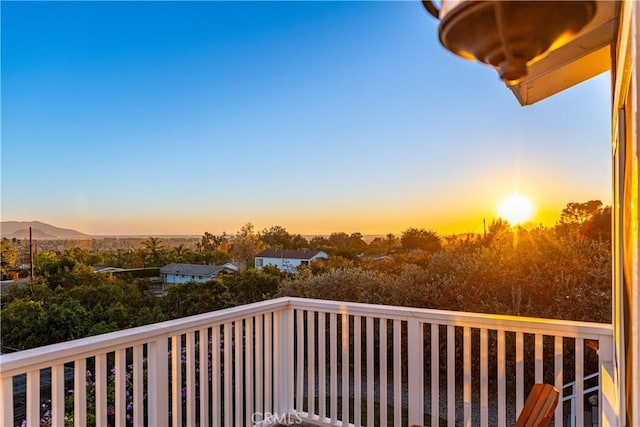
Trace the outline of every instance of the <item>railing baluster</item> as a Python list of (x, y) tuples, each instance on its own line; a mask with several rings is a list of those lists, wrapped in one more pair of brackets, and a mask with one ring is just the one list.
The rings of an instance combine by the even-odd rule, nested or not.
[(212, 328), (211, 334), (212, 348), (211, 356), (212, 386), (211, 402), (212, 408), (212, 423), (214, 427), (222, 427), (222, 413), (223, 409), (221, 404), (222, 400), (221, 383), (221, 363), (222, 361), (220, 355), (221, 350), (220, 329), (220, 325), (216, 324)]
[(424, 349), (423, 324), (415, 319), (411, 319), (407, 322), (408, 356), (408, 410), (409, 424), (417, 424), (422, 425), (424, 422), (424, 372), (423, 368), (424, 364)]
[(319, 416), (322, 421), (326, 418), (326, 362), (325, 353), (326, 353), (325, 340), (326, 332), (325, 313), (320, 311), (318, 314), (318, 360), (319, 382), (319, 391), (318, 395), (319, 399)]
[[(560, 399), (562, 399), (563, 383), (563, 336), (555, 336), (554, 343), (554, 369), (555, 373), (554, 382), (555, 387), (560, 391)], [(563, 406), (560, 401), (556, 408), (554, 417), (555, 419), (555, 427), (563, 427)]]
[(171, 339), (172, 381), (172, 427), (182, 426), (182, 364), (181, 360), (182, 356), (181, 352), (182, 348), (181, 343), (181, 335), (175, 335)]
[(543, 335), (539, 334), (535, 334), (535, 383), (543, 383)]
[[(282, 313), (280, 312), (273, 312), (273, 372), (272, 376), (273, 384), (273, 406), (272, 408), (273, 412), (279, 415), (280, 401), (282, 383), (284, 380), (282, 376), (281, 356), (280, 351), (281, 349), (279, 343), (280, 343), (281, 331), (280, 325)], [(292, 336), (288, 336), (289, 341)]]
[(506, 424), (506, 359), (505, 336), (505, 330), (497, 330), (497, 384), (498, 412), (498, 427), (504, 427)]
[(255, 364), (256, 368), (255, 381), (255, 411), (258, 415), (263, 412), (263, 404), (265, 384), (264, 380), (263, 369), (265, 365), (265, 360), (266, 354), (263, 350), (264, 336), (264, 315), (261, 314), (256, 317), (255, 332), (256, 341), (255, 342)]
[(362, 396), (361, 381), (362, 377), (361, 350), (361, 316), (354, 316), (354, 361), (353, 365), (354, 387), (354, 426), (361, 426), (362, 402)]
[(431, 330), (430, 338), (431, 342), (431, 416), (431, 426), (438, 425), (440, 412), (439, 407), (440, 388), (439, 381), (439, 369), (440, 371), (439, 355), (440, 351), (439, 346), (439, 324), (435, 323), (431, 323)]
[(344, 311), (341, 316), (342, 330), (342, 406), (342, 421), (343, 425), (349, 424), (349, 390), (350, 372), (349, 349), (350, 345), (349, 332), (349, 315)]
[(455, 427), (455, 327), (449, 324), (447, 327), (447, 417), (448, 427)]
[(464, 418), (463, 422), (466, 427), (471, 427), (471, 379), (472, 375), (471, 370), (471, 331), (469, 327), (464, 327), (463, 332), (463, 398)]
[(584, 339), (580, 338), (575, 338), (575, 383), (576, 417), (576, 426), (584, 426)]
[(209, 377), (209, 345), (208, 328), (200, 328), (198, 333), (199, 343), (199, 383), (200, 425), (203, 426), (209, 426), (209, 410), (210, 406), (209, 395), (209, 386), (210, 382)]
[(114, 413), (116, 427), (124, 427), (126, 424), (126, 405), (127, 407), (126, 398), (126, 349), (122, 348), (115, 351), (115, 383), (114, 388), (115, 396), (114, 409), (115, 415)]
[(222, 397), (224, 401), (224, 412), (223, 425), (233, 425), (233, 416), (232, 412), (233, 406), (232, 371), (232, 364), (231, 357), (233, 349), (233, 339), (231, 335), (231, 323), (227, 321), (224, 325), (222, 344), (224, 357), (223, 358), (224, 392)]
[(374, 389), (375, 374), (374, 369), (374, 326), (373, 317), (367, 315), (366, 322), (366, 327), (367, 347), (366, 351), (367, 361), (367, 377), (367, 426), (373, 427), (374, 423), (374, 398), (375, 400)]
[[(27, 409), (26, 407), (27, 425), (30, 426), (39, 426), (40, 420), (40, 369), (27, 372), (26, 377)], [(11, 422), (13, 425), (13, 420)], [(97, 399), (97, 392), (96, 397)]]
[(273, 313), (267, 313), (264, 317), (264, 374), (265, 378), (264, 397), (264, 404), (263, 408), (265, 413), (273, 413), (273, 402), (272, 398), (273, 394), (273, 368), (274, 370), (273, 355), (272, 331), (273, 321)]
[(294, 410), (294, 353), (293, 340), (291, 339), (294, 335), (294, 317), (293, 308), (277, 312), (276, 313), (274, 328), (276, 335), (274, 335), (275, 357), (276, 366), (274, 367), (276, 386), (275, 405), (274, 412), (280, 416), (285, 416)]
[(315, 416), (315, 374), (316, 370), (315, 363), (315, 311), (309, 310), (307, 313), (307, 371), (308, 377), (307, 382), (308, 396), (307, 401), (309, 416)]
[(337, 324), (336, 313), (331, 313), (329, 318), (330, 326), (330, 392), (329, 396), (330, 402), (330, 414), (331, 422), (335, 424), (337, 420)]
[(515, 380), (516, 387), (516, 417), (520, 414), (524, 405), (524, 348), (523, 332), (516, 332), (516, 382)]
[(234, 384), (234, 398), (235, 420), (234, 425), (240, 426), (244, 424), (242, 421), (242, 407), (243, 385), (243, 377), (242, 373), (243, 359), (242, 351), (243, 337), (243, 323), (242, 319), (239, 319), (234, 322), (234, 344), (233, 348), (235, 365), (234, 364), (235, 372), (233, 384)]
[(387, 337), (387, 318), (381, 318), (379, 322), (379, 348), (380, 358), (379, 356), (380, 364), (380, 423), (381, 427), (387, 427), (387, 347), (388, 340)]
[(187, 426), (192, 426), (196, 424), (195, 380), (195, 331), (191, 331), (186, 334), (186, 422)]
[(482, 427), (488, 426), (488, 352), (488, 333), (487, 329), (483, 328), (480, 331), (480, 422)]
[(144, 384), (143, 377), (144, 379), (143, 347), (142, 343), (133, 347), (133, 371), (132, 375), (133, 379), (133, 423), (134, 427), (142, 427), (144, 424)]
[(86, 361), (85, 357), (74, 361), (74, 391), (73, 395), (74, 405), (74, 426), (77, 427), (85, 426), (87, 418), (86, 407), (86, 392), (87, 376)]
[(169, 380), (168, 373), (168, 352), (167, 337), (161, 336), (147, 345), (148, 356), (148, 408), (149, 420), (148, 425), (153, 426), (164, 427), (168, 425), (169, 401), (169, 395), (168, 384)]
[[(255, 412), (253, 398), (254, 383), (253, 376), (255, 371), (254, 354), (253, 356), (254, 348), (254, 317), (249, 317), (245, 319), (245, 362), (246, 366), (245, 377), (245, 423), (249, 424), (253, 424), (252, 416)], [(205, 422), (201, 424), (207, 425)]]
[(63, 426), (64, 424), (65, 401), (64, 384), (64, 365), (58, 364), (51, 367), (51, 422), (52, 426)]
[(108, 387), (107, 360), (105, 353), (95, 356), (95, 385), (96, 425), (102, 426), (107, 424), (107, 385)]
[(394, 386), (394, 426), (399, 427), (402, 422), (402, 400), (401, 389), (402, 383), (401, 348), (401, 320), (393, 320), (393, 330), (394, 368), (393, 372)]
[(300, 412), (302, 412), (304, 405), (303, 399), (304, 397), (304, 314), (305, 314), (303, 310), (297, 310), (296, 313), (296, 377), (296, 390), (295, 409)]

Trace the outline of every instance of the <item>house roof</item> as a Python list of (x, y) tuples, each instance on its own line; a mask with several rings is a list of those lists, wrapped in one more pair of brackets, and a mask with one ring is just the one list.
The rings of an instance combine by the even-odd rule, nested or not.
[(325, 257), (328, 255), (322, 251), (297, 250), (283, 249), (268, 249), (256, 254), (256, 257), (271, 258), (298, 259), (309, 260), (317, 255), (321, 254)]
[(122, 268), (107, 266), (94, 266), (94, 272), (98, 273), (117, 272), (124, 271), (127, 269)]
[(160, 269), (160, 274), (173, 274), (199, 276), (207, 276), (214, 275), (225, 270), (237, 271), (238, 268), (229, 263), (222, 265), (208, 265), (190, 264), (172, 263), (164, 266)]

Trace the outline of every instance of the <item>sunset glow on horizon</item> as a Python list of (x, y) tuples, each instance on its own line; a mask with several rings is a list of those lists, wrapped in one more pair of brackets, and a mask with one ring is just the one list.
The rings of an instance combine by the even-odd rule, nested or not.
[(513, 194), (503, 199), (498, 206), (497, 210), (499, 217), (508, 221), (512, 225), (517, 225), (532, 221), (535, 211), (533, 203), (528, 197), (521, 195), (517, 192), (514, 192)]

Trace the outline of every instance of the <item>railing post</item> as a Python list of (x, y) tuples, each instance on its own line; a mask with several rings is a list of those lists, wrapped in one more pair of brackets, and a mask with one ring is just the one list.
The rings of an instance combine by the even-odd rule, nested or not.
[(169, 412), (168, 397), (168, 353), (167, 338), (162, 336), (148, 344), (148, 406), (148, 411), (149, 419), (147, 424), (151, 426), (165, 427), (168, 426), (168, 416)]
[(613, 352), (613, 348), (614, 344), (612, 336), (599, 336), (599, 347), (598, 352), (599, 360), (600, 384), (598, 400), (600, 408), (600, 421), (599, 425), (602, 427), (616, 427), (621, 425), (616, 408), (618, 408), (618, 395), (616, 385), (617, 384)]
[(424, 359), (423, 352), (424, 343), (422, 323), (415, 319), (410, 319), (407, 324), (408, 346), (408, 425), (415, 424), (422, 425), (424, 422), (424, 387), (423, 383), (424, 371)]
[(277, 376), (274, 377), (274, 381), (277, 386), (277, 392), (275, 396), (275, 413), (280, 416), (293, 413), (294, 409), (293, 399), (294, 391), (294, 366), (293, 362), (294, 358), (294, 328), (294, 317), (293, 308), (289, 306), (285, 309), (277, 313), (277, 335), (274, 341), (274, 346), (277, 352), (275, 362), (277, 370)]

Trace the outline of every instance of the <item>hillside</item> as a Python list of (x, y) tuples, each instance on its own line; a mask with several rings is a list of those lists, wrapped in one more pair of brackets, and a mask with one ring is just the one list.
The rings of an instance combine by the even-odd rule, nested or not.
[(0, 233), (1, 237), (22, 239), (29, 238), (29, 227), (32, 227), (32, 238), (43, 240), (50, 239), (87, 239), (93, 237), (89, 235), (72, 229), (61, 228), (38, 221), (2, 221), (0, 224)]

